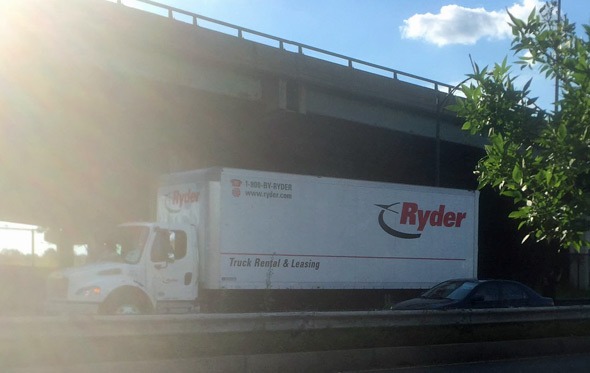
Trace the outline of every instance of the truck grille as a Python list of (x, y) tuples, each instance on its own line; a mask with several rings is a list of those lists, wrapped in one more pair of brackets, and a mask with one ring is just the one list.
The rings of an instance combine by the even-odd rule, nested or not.
[(68, 278), (49, 278), (47, 286), (47, 293), (48, 299), (63, 298), (67, 298), (68, 284)]

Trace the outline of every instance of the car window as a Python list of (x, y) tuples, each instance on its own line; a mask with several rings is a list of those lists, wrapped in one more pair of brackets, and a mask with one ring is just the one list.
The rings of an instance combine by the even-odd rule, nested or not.
[(499, 289), (495, 284), (489, 283), (485, 283), (476, 288), (474, 292), (471, 297), (472, 299), (479, 298), (483, 299), (484, 302), (488, 302), (499, 301), (500, 297)]
[(436, 286), (426, 292), (422, 296), (423, 298), (438, 299), (448, 298), (449, 299), (463, 299), (477, 284), (477, 282), (463, 281), (447, 281)]
[(501, 283), (502, 295), (503, 299), (508, 300), (524, 300), (528, 299), (528, 296), (524, 290), (519, 286), (515, 284), (509, 283)]
[(463, 299), (477, 286), (477, 282), (465, 282), (459, 287), (450, 293), (446, 298), (455, 300), (459, 300)]

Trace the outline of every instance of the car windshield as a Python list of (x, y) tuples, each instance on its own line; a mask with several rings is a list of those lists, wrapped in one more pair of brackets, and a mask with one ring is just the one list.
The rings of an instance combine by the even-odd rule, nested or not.
[(473, 281), (448, 281), (440, 284), (434, 287), (423, 294), (421, 298), (434, 299), (449, 299), (456, 300), (463, 299), (472, 290), (476, 287), (478, 283)]
[(97, 258), (98, 261), (117, 262), (123, 262), (133, 264), (139, 262), (148, 237), (149, 231), (148, 227), (132, 226), (124, 226), (116, 229), (101, 240), (100, 245), (101, 252)]

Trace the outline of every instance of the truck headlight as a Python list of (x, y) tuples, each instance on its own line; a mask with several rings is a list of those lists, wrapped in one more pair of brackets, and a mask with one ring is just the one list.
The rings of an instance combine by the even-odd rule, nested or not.
[(90, 287), (85, 287), (80, 289), (76, 291), (75, 295), (87, 297), (96, 296), (101, 294), (101, 288), (96, 286), (88, 286)]

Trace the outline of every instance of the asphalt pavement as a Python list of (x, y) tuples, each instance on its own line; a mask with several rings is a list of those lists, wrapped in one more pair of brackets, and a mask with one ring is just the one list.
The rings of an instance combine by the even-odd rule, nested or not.
[(360, 371), (356, 371), (353, 373), (458, 373), (503, 373), (507, 372), (514, 373), (559, 373), (563, 372), (572, 373), (585, 373), (590, 371), (590, 354), (577, 354), (573, 355), (546, 356), (542, 357), (491, 361), (427, 366), (419, 366), (403, 368)]

